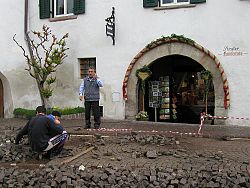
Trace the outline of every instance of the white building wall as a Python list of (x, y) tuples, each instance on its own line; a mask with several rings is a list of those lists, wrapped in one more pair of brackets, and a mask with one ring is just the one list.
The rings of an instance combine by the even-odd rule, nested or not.
[(4, 89), (4, 117), (13, 117), (13, 108), (20, 107), (29, 108), (35, 106), (39, 104), (39, 99), (37, 94), (37, 90), (34, 80), (28, 76), (27, 71), (25, 71), (25, 60), (22, 54), (22, 51), (17, 47), (12, 38), (16, 33), (16, 39), (24, 44), (24, 29), (23, 25), (24, 21), (24, 0), (17, 1), (13, 0), (2, 0), (0, 3), (0, 14), (1, 18), (0, 27), (0, 49), (1, 53), (0, 58), (0, 79), (2, 80)]
[[(250, 88), (248, 85), (250, 78), (248, 75), (250, 50), (250, 39), (249, 35), (250, 27), (250, 1), (230, 0), (207, 0), (206, 3), (198, 4), (194, 7), (186, 8), (158, 10), (151, 8), (146, 9), (142, 7), (142, 0), (101, 0), (86, 0), (86, 14), (78, 15), (77, 19), (55, 22), (51, 22), (47, 19), (39, 20), (39, 12), (38, 1), (29, 1), (29, 30), (40, 30), (43, 24), (48, 25), (57, 36), (62, 36), (65, 32), (69, 32), (68, 46), (70, 49), (64, 63), (58, 70), (57, 75), (58, 81), (54, 96), (52, 99), (54, 105), (62, 107), (71, 107), (84, 105), (78, 100), (78, 89), (81, 82), (79, 74), (79, 65), (78, 58), (96, 57), (97, 61), (97, 73), (104, 81), (105, 85), (101, 92), (102, 93), (101, 104), (104, 105), (104, 116), (108, 118), (124, 119), (125, 103), (122, 98), (122, 84), (125, 72), (129, 64), (137, 53), (149, 43), (163, 35), (167, 36), (173, 33), (192, 39), (215, 54), (222, 64), (229, 82), (230, 92), (230, 99), (231, 105), (227, 115), (237, 117), (250, 117), (250, 115), (247, 109), (250, 102)], [(19, 107), (34, 108), (40, 101), (35, 83), (24, 70), (25, 65), (21, 50), (12, 42), (12, 36), (16, 33), (17, 39), (25, 45), (23, 38), (23, 28), (24, 0), (15, 1), (13, 0), (0, 0), (1, 13), (11, 21), (0, 22), (1, 32), (5, 31), (0, 43), (1, 53), (1, 57), (0, 72), (6, 77), (10, 84), (14, 108)], [(111, 15), (112, 7), (115, 7), (116, 29), (116, 45), (112, 46), (112, 39), (105, 36), (105, 19)], [(243, 56), (224, 56), (223, 51), (226, 47), (230, 48), (237, 47), (239, 52), (243, 52)], [(120, 92), (120, 100), (112, 103), (112, 93)]]

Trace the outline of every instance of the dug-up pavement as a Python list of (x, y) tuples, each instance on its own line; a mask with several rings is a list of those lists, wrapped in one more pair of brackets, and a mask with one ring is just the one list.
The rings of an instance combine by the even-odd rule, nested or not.
[(180, 187), (250, 187), (250, 127), (245, 126), (213, 125), (204, 125), (201, 134), (197, 134), (199, 128), (199, 124), (155, 123), (157, 122), (120, 121), (104, 119), (100, 130), (92, 129), (84, 130), (84, 123), (83, 119), (62, 120), (63, 125), (70, 136), (61, 155), (49, 159), (43, 158), (39, 158), (37, 154), (32, 153), (29, 148), (27, 138), (24, 138), (22, 144), (16, 146), (13, 142), (16, 134), (28, 120), (13, 118), (14, 119), (0, 119), (0, 187), (109, 187), (167, 187), (171, 188)]

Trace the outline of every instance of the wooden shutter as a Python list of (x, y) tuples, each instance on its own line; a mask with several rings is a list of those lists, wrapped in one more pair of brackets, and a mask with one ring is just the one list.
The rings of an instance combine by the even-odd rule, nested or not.
[(39, 5), (40, 19), (50, 18), (50, 0), (39, 0)]
[(143, 6), (144, 8), (153, 7), (157, 7), (158, 5), (158, 0), (143, 0)]
[(190, 4), (204, 3), (207, 1), (205, 0), (190, 0)]
[(75, 15), (80, 14), (86, 13), (85, 12), (85, 0), (74, 0), (74, 14), (77, 14)]

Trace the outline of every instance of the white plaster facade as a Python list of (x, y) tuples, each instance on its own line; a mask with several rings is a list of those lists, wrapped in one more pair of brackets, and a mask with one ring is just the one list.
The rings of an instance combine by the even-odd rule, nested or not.
[[(76, 19), (52, 22), (47, 19), (39, 19), (39, 7), (38, 0), (29, 1), (29, 25), (27, 29), (39, 31), (44, 23), (48, 25), (57, 36), (62, 36), (65, 32), (69, 33), (67, 44), (70, 49), (64, 63), (57, 71), (58, 80), (53, 98), (53, 105), (61, 107), (68, 107), (83, 106), (78, 97), (78, 90), (81, 82), (78, 58), (96, 57), (97, 62), (97, 73), (104, 81), (105, 85), (101, 91), (101, 99), (100, 104), (104, 106), (104, 118), (125, 119), (126, 101), (123, 100), (122, 93), (123, 78), (130, 63), (134, 58), (146, 45), (162, 36), (168, 36), (173, 33), (184, 36), (193, 40), (213, 53), (219, 60), (226, 74), (230, 90), (230, 106), (225, 115), (232, 117), (239, 117), (250, 118), (248, 108), (250, 101), (250, 92), (248, 71), (250, 67), (250, 39), (249, 35), (250, 27), (250, 1), (232, 0), (208, 0), (204, 3), (192, 7), (158, 10), (154, 8), (143, 8), (143, 0), (86, 0), (86, 10), (85, 14), (78, 15)], [(4, 20), (0, 23), (1, 33), (0, 51), (1, 49), (0, 77), (3, 83), (4, 91), (4, 109), (5, 117), (11, 117), (14, 108), (33, 108), (41, 103), (35, 82), (24, 69), (26, 65), (22, 52), (11, 39), (15, 33), (17, 40), (25, 46), (24, 35), (24, 0), (0, 0), (1, 16)], [(112, 40), (105, 35), (105, 19), (111, 15), (111, 7), (115, 7), (116, 29), (116, 44), (112, 46)], [(224, 56), (224, 50), (230, 51), (243, 53), (238, 56)], [(229, 124), (237, 124), (250, 125), (250, 121), (236, 121), (228, 120)], [(119, 100), (112, 101), (112, 93), (118, 94)]]

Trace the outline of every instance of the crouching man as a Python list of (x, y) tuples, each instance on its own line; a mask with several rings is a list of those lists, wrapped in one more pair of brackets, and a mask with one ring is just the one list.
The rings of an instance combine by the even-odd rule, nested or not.
[(46, 108), (42, 106), (38, 106), (36, 109), (36, 116), (34, 117), (29, 121), (27, 123), (21, 131), (17, 134), (15, 142), (17, 144), (19, 144), (24, 135), (28, 135), (29, 144), (31, 147), (32, 151), (40, 153), (46, 152), (47, 157), (50, 157), (51, 155), (55, 155), (59, 154), (62, 150), (65, 142), (67, 140), (68, 136), (67, 132), (63, 130), (63, 128), (61, 125), (57, 124), (50, 118), (46, 116)]

